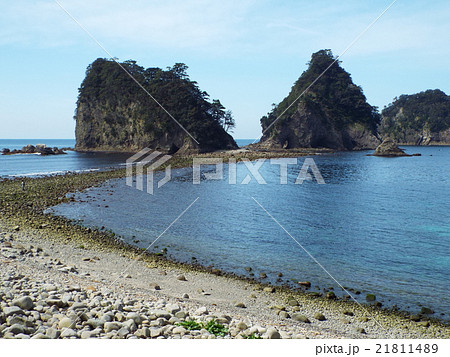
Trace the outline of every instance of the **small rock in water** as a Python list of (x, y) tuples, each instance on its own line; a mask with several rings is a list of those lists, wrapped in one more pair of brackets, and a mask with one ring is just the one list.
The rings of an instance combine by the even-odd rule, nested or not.
[(367, 294), (366, 297), (366, 301), (371, 302), (376, 300), (376, 296), (373, 294)]
[(259, 275), (261, 279), (263, 279), (267, 278), (267, 274), (265, 273), (260, 273)]
[(299, 285), (303, 286), (308, 288), (311, 287), (311, 282), (307, 281), (302, 281), (304, 282), (298, 282)]
[(431, 309), (426, 307), (422, 307), (421, 310), (421, 314), (426, 314), (426, 315), (430, 314), (434, 314), (434, 311)]

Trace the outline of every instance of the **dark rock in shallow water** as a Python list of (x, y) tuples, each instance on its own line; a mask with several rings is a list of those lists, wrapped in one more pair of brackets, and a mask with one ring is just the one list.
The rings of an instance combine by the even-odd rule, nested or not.
[(56, 147), (52, 148), (48, 147), (44, 144), (38, 144), (35, 146), (31, 145), (27, 145), (23, 147), (23, 148), (19, 150), (15, 149), (11, 151), (11, 150), (6, 148), (2, 150), (2, 154), (4, 155), (23, 154), (30, 154), (51, 155), (55, 155), (66, 154), (63, 150)]
[(378, 146), (373, 154), (373, 156), (393, 157), (410, 156), (412, 155), (410, 155), (405, 153), (403, 149), (399, 148), (397, 144), (394, 140), (390, 138), (387, 138)]
[(432, 314), (435, 312), (431, 309), (426, 307), (422, 307), (421, 310), (421, 314), (427, 314), (425, 315)]
[(302, 286), (309, 288), (311, 287), (311, 282), (307, 281), (303, 281), (305, 282), (298, 282), (299, 285)]

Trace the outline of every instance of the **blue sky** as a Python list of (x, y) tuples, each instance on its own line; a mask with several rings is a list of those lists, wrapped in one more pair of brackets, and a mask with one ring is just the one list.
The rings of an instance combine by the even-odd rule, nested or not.
[[(289, 1), (247, 0), (218, 2), (206, 0), (188, 1), (58, 0), (113, 56), (122, 60), (133, 59), (145, 67), (166, 67), (178, 62), (187, 63), (189, 76), (214, 98), (219, 98), (224, 105), (233, 112), (237, 125), (233, 134), (234, 138), (255, 138), (261, 135), (259, 119), (271, 109), (271, 103), (277, 103), (287, 95), (292, 85), (305, 69), (312, 53), (328, 47), (338, 56), (392, 1), (334, 1)], [(41, 1), (22, 0), (3, 2), (0, 8), (0, 138), (73, 138), (75, 124), (73, 118), (78, 89), (89, 63), (99, 57), (109, 57), (53, 0)], [(342, 65), (352, 76), (354, 82), (362, 87), (370, 103), (381, 108), (391, 102), (395, 96), (438, 88), (450, 95), (450, 1), (398, 0), (387, 13), (342, 56)]]

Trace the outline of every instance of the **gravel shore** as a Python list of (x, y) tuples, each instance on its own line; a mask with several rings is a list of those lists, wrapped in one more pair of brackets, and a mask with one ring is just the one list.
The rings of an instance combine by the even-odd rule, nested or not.
[(121, 251), (84, 247), (77, 242), (63, 241), (60, 235), (44, 228), (34, 229), (12, 228), (0, 223), (0, 336), (4, 338), (157, 338), (161, 339), (172, 338), (272, 338), (450, 338), (450, 328), (441, 323), (391, 314), (381, 310), (338, 301), (329, 301), (277, 290), (254, 283), (167, 264), (150, 263), (133, 253), (125, 254)]
[[(7, 338), (261, 338), (450, 338), (450, 327), (425, 315), (414, 316), (340, 300), (320, 298), (225, 275), (219, 271), (216, 275), (206, 269), (167, 261), (163, 257), (147, 254), (142, 255), (142, 250), (125, 245), (112, 233), (83, 227), (64, 218), (44, 214), (47, 208), (69, 200), (73, 193), (125, 175), (125, 170), (118, 170), (10, 180), (0, 180), (0, 337)], [(175, 167), (185, 167), (190, 158), (178, 158), (171, 164)], [(22, 190), (22, 179), (27, 189)]]

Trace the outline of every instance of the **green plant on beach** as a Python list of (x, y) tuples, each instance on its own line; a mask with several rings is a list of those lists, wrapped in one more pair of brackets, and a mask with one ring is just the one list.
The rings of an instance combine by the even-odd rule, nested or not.
[(217, 336), (221, 336), (222, 337), (228, 334), (228, 329), (223, 325), (219, 323), (214, 319), (211, 320), (206, 323), (198, 322), (194, 320), (190, 319), (191, 320), (184, 321), (177, 324), (187, 329), (188, 330), (199, 330), (204, 329), (213, 334)]
[(222, 336), (222, 337), (228, 334), (228, 329), (224, 326), (213, 319), (214, 320), (210, 320), (207, 324), (204, 324), (203, 327), (209, 332), (217, 336)]
[(183, 327), (188, 330), (198, 330), (202, 329), (202, 324), (195, 321), (196, 320), (189, 319), (191, 320), (188, 320), (178, 323), (178, 325)]

